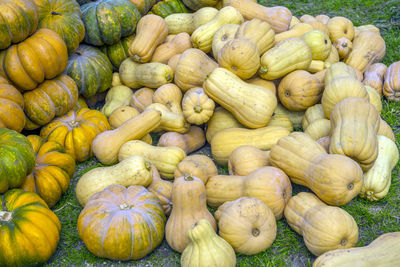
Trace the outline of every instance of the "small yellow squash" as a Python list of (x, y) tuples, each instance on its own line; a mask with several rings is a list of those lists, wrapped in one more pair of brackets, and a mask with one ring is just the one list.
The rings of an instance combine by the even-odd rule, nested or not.
[(237, 31), (240, 26), (237, 24), (225, 24), (217, 30), (213, 37), (212, 44), (212, 52), (214, 59), (218, 60), (218, 54), (219, 52), (223, 47), (226, 43), (234, 39), (235, 39), (235, 35)]
[(188, 122), (193, 124), (200, 125), (207, 122), (212, 116), (214, 111), (215, 105), (214, 101), (207, 96), (202, 88), (198, 87), (190, 89), (186, 92), (183, 98), (182, 103), (183, 114), (185, 118)]
[(105, 103), (101, 110), (103, 114), (105, 114), (108, 118), (114, 110), (120, 107), (128, 105), (133, 94), (133, 91), (128, 87), (123, 85), (119, 85), (119, 86), (112, 87), (107, 93), (105, 100)]
[(302, 35), (301, 37), (307, 44), (311, 49), (312, 55), (312, 59), (315, 60), (324, 60), (329, 56), (331, 49), (332, 44), (330, 40), (328, 35), (324, 32), (319, 30), (312, 30)]
[(329, 36), (332, 42), (334, 42), (338, 39), (342, 37), (345, 37), (351, 41), (353, 40), (354, 36), (354, 27), (352, 21), (344, 17), (334, 17), (329, 19), (326, 25), (327, 25), (329, 32)]

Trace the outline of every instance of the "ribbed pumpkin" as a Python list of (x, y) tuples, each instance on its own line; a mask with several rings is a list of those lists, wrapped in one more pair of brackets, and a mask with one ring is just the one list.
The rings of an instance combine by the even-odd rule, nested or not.
[(112, 65), (114, 70), (118, 70), (123, 60), (129, 57), (129, 47), (131, 43), (134, 39), (134, 35), (132, 35), (127, 37), (123, 38), (115, 44), (113, 45), (107, 46), (103, 46), (101, 47), (101, 51), (105, 54), (106, 54)]
[(104, 114), (96, 110), (91, 110), (87, 108), (83, 108), (77, 111), (72, 110), (65, 115), (54, 120), (43, 128), (40, 133), (41, 137), (50, 141), (56, 141), (64, 146), (66, 152), (74, 157), (79, 163), (88, 159), (92, 156), (92, 143), (94, 138), (100, 133), (106, 130), (110, 130), (111, 128)]
[(132, 3), (137, 7), (141, 15), (144, 15), (148, 13), (148, 12), (156, 2), (156, 0), (128, 0)]
[(4, 78), (5, 77), (0, 76), (0, 128), (8, 128), (20, 132), (24, 128), (26, 120), (25, 115), (23, 109), (24, 104), (24, 100), (20, 92)]
[(0, 262), (2, 266), (35, 266), (39, 264), (44, 264), (56, 250), (59, 240), (61, 225), (57, 216), (50, 210), (46, 204), (37, 194), (19, 189), (13, 189), (0, 196), (0, 231), (1, 235), (0, 244)]
[(67, 45), (68, 53), (70, 53), (74, 51), (78, 48), (79, 44), (83, 39), (85, 34), (85, 28), (82, 20), (81, 19), (81, 13), (79, 4), (75, 1), (69, 0), (34, 0), (39, 9), (39, 28), (47, 28), (52, 30), (59, 34)]
[(124, 260), (139, 259), (145, 256), (156, 248), (162, 242), (164, 235), (164, 229), (166, 218), (161, 203), (155, 194), (151, 193), (141, 186), (131, 186), (127, 188), (120, 185), (111, 185), (104, 190), (93, 195), (86, 204), (78, 219), (78, 231), (80, 236), (89, 250), (98, 257), (119, 260)]
[(39, 18), (38, 9), (34, 2), (30, 0), (0, 0), (0, 15), (1, 19), (0, 30), (0, 50), (4, 49), (8, 47), (13, 43), (17, 43), (22, 41), (30, 35), (36, 31), (38, 24)]
[(151, 13), (162, 17), (163, 18), (167, 17), (169, 15), (177, 13), (186, 13), (190, 12), (188, 10), (183, 3), (179, 0), (162, 0), (164, 1), (160, 1), (152, 7)]
[[(24, 93), (25, 108), (25, 112), (29, 120), (38, 125), (35, 128), (48, 123), (56, 116), (61, 116), (71, 110), (76, 103), (78, 98), (78, 89), (73, 79), (66, 75), (62, 74), (51, 80), (47, 80), (41, 84), (34, 90)], [(30, 131), (33, 128), (27, 126)]]
[(33, 169), (35, 165), (35, 155), (28, 139), (23, 135), (13, 130), (10, 130), (6, 128), (0, 128), (0, 159), (1, 157), (0, 166), (0, 193), (4, 193), (10, 188), (14, 188), (18, 187), (22, 184), (26, 177)]
[(78, 49), (70, 55), (67, 67), (65, 73), (74, 79), (78, 87), (80, 93), (86, 98), (93, 96), (98, 92), (103, 92), (111, 86), (112, 80), (112, 66), (106, 55), (97, 48), (87, 45), (81, 44)]
[(97, 46), (101, 46), (105, 44), (110, 45), (117, 43), (122, 38), (133, 34), (136, 28), (137, 23), (141, 16), (136, 6), (127, 0), (101, 0), (94, 2), (90, 2), (82, 6), (81, 5), (82, 19), (85, 25), (86, 34), (85, 32), (84, 42), (90, 44)]
[(391, 64), (388, 68), (386, 73), (384, 77), (384, 84), (383, 93), (388, 100), (393, 101), (399, 101), (400, 99), (400, 61)]
[(39, 135), (29, 135), (27, 137), (32, 145), (34, 151), (36, 155), (36, 165), (32, 173), (28, 175), (21, 187), (26, 191), (30, 191), (38, 194), (46, 203), (50, 207), (54, 206), (63, 194), (68, 189), (70, 182), (70, 180), (75, 170), (75, 160), (68, 154), (66, 154), (62, 145), (54, 141), (45, 142)]
[(68, 54), (66, 44), (58, 34), (51, 30), (45, 28), (37, 30), (35, 34), (18, 44), (10, 47), (5, 51), (3, 56), (0, 55), (3, 59), (0, 63), (0, 73), (3, 70), (9, 80), (12, 81), (17, 88), (23, 90), (33, 90), (46, 79), (52, 79), (63, 72), (67, 64), (68, 58)]

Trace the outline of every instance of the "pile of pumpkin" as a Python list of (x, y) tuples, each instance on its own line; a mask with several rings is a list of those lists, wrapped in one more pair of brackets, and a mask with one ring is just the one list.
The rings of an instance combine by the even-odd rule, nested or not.
[[(340, 208), (358, 195), (374, 202), (386, 196), (390, 188), (391, 173), (399, 157), (392, 128), (379, 116), (382, 108), (381, 95), (397, 102), (400, 98), (400, 61), (387, 67), (380, 62), (385, 54), (385, 43), (374, 25), (355, 27), (348, 18), (305, 15), (298, 19), (285, 7), (264, 7), (251, 0), (228, 0), (219, 2), (212, 0), (164, 0), (157, 3), (147, 0), (101, 0), (94, 2), (67, 0), (0, 0), (0, 194), (0, 266), (29, 265), (46, 262), (56, 250), (61, 226), (57, 216), (50, 210), (68, 188), (77, 163), (95, 156), (102, 164), (114, 166), (96, 168), (83, 175), (76, 185), (76, 196), (83, 208), (78, 221), (78, 231), (87, 248), (98, 257), (122, 260), (139, 259), (153, 251), (165, 237), (171, 248), (182, 253), (182, 266), (235, 266), (235, 252), (250, 255), (263, 251), (272, 245), (276, 235), (276, 221), (284, 217), (291, 228), (304, 237), (305, 246), (317, 257), (314, 266), (337, 266), (344, 262), (365, 263), (373, 256), (381, 264), (398, 260), (398, 253), (384, 254), (399, 249), (400, 233), (386, 233), (365, 248), (351, 248), (358, 242), (358, 227), (352, 216)], [(204, 146), (207, 141), (211, 146), (212, 158), (199, 154), (188, 155)], [(86, 101), (92, 104), (102, 98), (109, 87), (101, 112), (87, 107)], [(292, 197), (291, 182), (308, 187), (312, 192), (302, 192)], [(214, 161), (222, 166), (228, 165), (229, 175), (219, 175)], [(161, 134), (157, 147), (152, 145), (151, 132)], [(19, 134), (23, 129), (40, 131), (40, 136)], [(207, 205), (216, 209), (214, 216), (207, 210)]]

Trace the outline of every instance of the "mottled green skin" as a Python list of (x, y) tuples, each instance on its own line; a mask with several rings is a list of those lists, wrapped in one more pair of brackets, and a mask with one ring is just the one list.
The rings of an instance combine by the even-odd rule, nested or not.
[(39, 19), (38, 13), (38, 9), (34, 2), (30, 0), (0, 0), (0, 50), (4, 49), (8, 47), (13, 43), (17, 43), (22, 41), (35, 32), (37, 28)]
[(88, 98), (94, 95), (98, 92), (102, 92), (106, 90), (111, 86), (112, 78), (112, 66), (107, 56), (97, 48), (87, 45), (81, 44), (77, 50), (69, 56), (68, 64), (64, 73), (71, 77), (75, 82), (81, 95)]
[(106, 54), (110, 61), (112, 65), (114, 70), (118, 71), (122, 61), (129, 57), (129, 45), (134, 39), (134, 35), (133, 35), (123, 38), (117, 43), (113, 45), (109, 46), (102, 46), (101, 48), (102, 52)]
[(81, 5), (82, 17), (86, 31), (84, 42), (90, 44), (97, 46), (108, 45), (112, 45), (118, 42), (123, 37), (131, 35), (135, 32), (136, 26), (141, 16), (136, 6), (127, 0), (100, 0), (100, 1), (88, 3), (82, 6)]
[(10, 188), (15, 188), (21, 186), (27, 175), (32, 172), (35, 165), (35, 155), (29, 140), (23, 135), (13, 130), (5, 128), (0, 128), (0, 193), (4, 193)]
[(179, 13), (186, 13), (190, 12), (188, 10), (183, 3), (179, 0), (163, 0), (154, 5), (151, 11), (154, 14), (160, 16), (164, 18), (172, 14)]
[(83, 39), (85, 35), (85, 28), (82, 20), (81, 19), (81, 12), (79, 4), (74, 0), (34, 0), (37, 5), (39, 9), (39, 28), (47, 28), (52, 30), (58, 33), (63, 39), (67, 46), (68, 53), (72, 53), (74, 51), (78, 48), (79, 44)]

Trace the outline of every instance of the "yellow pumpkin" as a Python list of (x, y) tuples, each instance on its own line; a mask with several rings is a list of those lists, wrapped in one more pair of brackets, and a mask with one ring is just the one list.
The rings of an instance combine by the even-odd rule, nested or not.
[(391, 64), (388, 68), (386, 74), (385, 72), (384, 80), (384, 84), (383, 93), (386, 98), (391, 101), (396, 101), (397, 103), (400, 99), (400, 77), (399, 79), (400, 73), (400, 61)]
[(311, 49), (312, 57), (313, 60), (324, 60), (329, 56), (331, 49), (332, 44), (330, 40), (328, 35), (322, 31), (318, 30), (312, 30), (302, 35), (301, 37), (307, 44)]
[(198, 87), (190, 89), (186, 92), (183, 98), (182, 103), (183, 114), (187, 122), (198, 125), (205, 123), (210, 119), (214, 112), (215, 104), (213, 100), (206, 95), (203, 88)]
[(344, 17), (334, 17), (329, 19), (326, 25), (327, 25), (329, 32), (329, 36), (332, 42), (334, 42), (338, 39), (342, 37), (345, 37), (351, 41), (353, 40), (354, 36), (354, 27), (352, 21)]
[(218, 60), (218, 55), (219, 51), (223, 48), (226, 43), (234, 39), (235, 39), (235, 35), (240, 25), (236, 24), (225, 24), (217, 30), (213, 37), (212, 44), (212, 53), (215, 60)]

